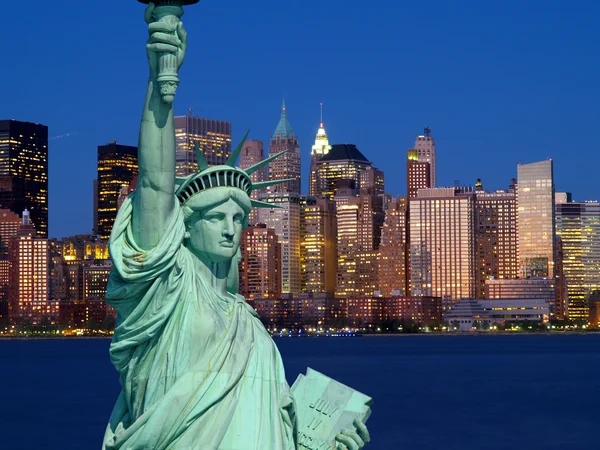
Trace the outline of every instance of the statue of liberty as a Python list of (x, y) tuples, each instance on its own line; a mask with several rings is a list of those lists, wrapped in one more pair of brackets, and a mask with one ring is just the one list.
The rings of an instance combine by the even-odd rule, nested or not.
[[(114, 407), (104, 436), (103, 450), (195, 449), (212, 450), (295, 450), (304, 447), (298, 441), (298, 426), (294, 400), (291, 395), (278, 349), (253, 310), (237, 292), (240, 235), (248, 223), (248, 214), (253, 206), (268, 206), (250, 199), (251, 191), (277, 182), (252, 183), (249, 175), (279, 155), (273, 156), (244, 171), (234, 166), (242, 145), (234, 150), (226, 165), (209, 167), (197, 148), (199, 171), (185, 178), (175, 177), (175, 140), (172, 98), (158, 80), (160, 54), (174, 55), (178, 71), (183, 61), (188, 40), (181, 21), (158, 21), (157, 7), (150, 3), (145, 14), (150, 36), (146, 45), (150, 72), (139, 136), (139, 171), (137, 188), (120, 208), (110, 239), (110, 254), (115, 267), (109, 279), (107, 301), (119, 314), (110, 352), (111, 360), (120, 374), (121, 392)], [(331, 448), (360, 450), (369, 439), (365, 425), (357, 420), (355, 430), (341, 430)]]

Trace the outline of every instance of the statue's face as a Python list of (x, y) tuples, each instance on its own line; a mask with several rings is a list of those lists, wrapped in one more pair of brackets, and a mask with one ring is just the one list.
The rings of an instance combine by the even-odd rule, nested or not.
[(194, 254), (203, 259), (207, 259), (215, 263), (220, 263), (231, 259), (235, 256), (240, 244), (240, 240), (245, 214), (243, 209), (230, 198), (228, 201), (217, 206), (197, 212), (190, 218), (188, 231), (190, 236), (186, 245)]

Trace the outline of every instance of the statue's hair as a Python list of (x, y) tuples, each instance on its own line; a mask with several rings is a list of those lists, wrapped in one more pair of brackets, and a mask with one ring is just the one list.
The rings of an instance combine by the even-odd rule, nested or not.
[(242, 190), (235, 187), (217, 187), (198, 192), (182, 205), (182, 210), (186, 225), (195, 212), (204, 210), (215, 207), (232, 199), (241, 207), (245, 214), (243, 225), (243, 229), (246, 229), (248, 225), (248, 217), (252, 207), (250, 197)]

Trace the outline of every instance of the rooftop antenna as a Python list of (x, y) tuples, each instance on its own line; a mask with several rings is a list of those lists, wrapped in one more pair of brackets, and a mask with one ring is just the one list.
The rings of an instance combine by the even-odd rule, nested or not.
[(193, 110), (191, 106), (190, 106), (188, 110), (187, 116), (188, 115), (190, 117), (194, 116), (193, 115)]
[(322, 128), (323, 126), (323, 104), (321, 101), (320, 106), (320, 124)]
[(424, 130), (424, 136), (426, 137), (430, 137), (431, 135), (431, 128), (429, 127), (425, 127)]

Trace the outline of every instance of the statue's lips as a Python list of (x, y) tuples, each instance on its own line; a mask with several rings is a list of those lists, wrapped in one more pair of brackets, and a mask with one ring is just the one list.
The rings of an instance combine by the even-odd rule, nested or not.
[(233, 248), (234, 245), (233, 242), (229, 241), (223, 241), (219, 243), (221, 246), (229, 248)]

